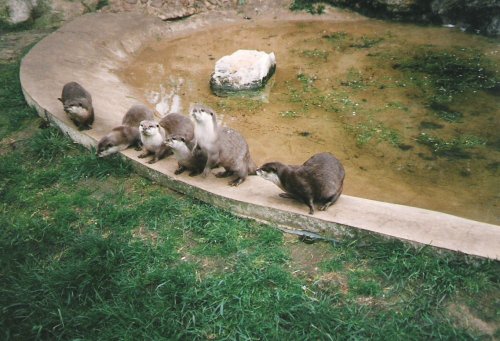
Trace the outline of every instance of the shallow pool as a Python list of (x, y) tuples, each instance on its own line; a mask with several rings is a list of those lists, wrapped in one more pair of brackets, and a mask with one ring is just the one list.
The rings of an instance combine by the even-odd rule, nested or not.
[[(326, 21), (290, 22), (273, 20), (219, 27), (166, 41), (151, 42), (125, 67), (117, 71), (122, 80), (139, 91), (141, 101), (148, 102), (160, 111), (176, 110), (186, 114), (190, 102), (201, 102), (215, 109), (225, 124), (242, 132), (248, 140), (251, 152), (257, 164), (273, 160), (297, 164), (302, 163), (314, 153), (328, 150), (343, 162), (347, 174), (343, 193), (355, 196), (435, 210), (490, 223), (500, 224), (499, 199), (500, 188), (499, 173), (500, 155), (498, 78), (500, 48), (497, 41), (444, 28), (429, 28), (370, 20), (336, 23)], [(255, 49), (275, 53), (277, 61), (276, 73), (263, 93), (253, 98), (218, 98), (209, 91), (209, 80), (216, 60), (238, 49)]]

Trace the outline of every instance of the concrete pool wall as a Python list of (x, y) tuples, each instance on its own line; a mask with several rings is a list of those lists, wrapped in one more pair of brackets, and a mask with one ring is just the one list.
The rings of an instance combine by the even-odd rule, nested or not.
[[(87, 14), (72, 21), (37, 44), (22, 61), (20, 75), (23, 92), (28, 103), (36, 108), (39, 114), (58, 127), (75, 141), (89, 148), (95, 146), (98, 140), (114, 127), (120, 124), (122, 116), (131, 105), (139, 101), (140, 94), (123, 84), (113, 71), (118, 69), (150, 40), (170, 39), (216, 25), (222, 26), (245, 20), (242, 15), (232, 11), (204, 13), (176, 22), (164, 22), (156, 18), (134, 13), (106, 14)], [(318, 212), (313, 216), (308, 215), (306, 206), (277, 196), (281, 191), (274, 185), (254, 175), (237, 188), (229, 187), (226, 179), (217, 179), (212, 175), (205, 179), (198, 177), (191, 178), (186, 174), (174, 175), (177, 164), (171, 157), (150, 165), (137, 158), (138, 152), (130, 149), (122, 153), (133, 165), (138, 172), (177, 191), (231, 211), (239, 215), (290, 228), (337, 236), (359, 230), (371, 232), (404, 240), (493, 259), (500, 259), (500, 226), (478, 222), (438, 212), (343, 195), (335, 205), (325, 212)], [(63, 85), (70, 81), (76, 81), (83, 85), (93, 96), (96, 119), (92, 130), (78, 131), (63, 111), (62, 104), (56, 99), (60, 96)], [(312, 19), (308, 14), (293, 14), (276, 9), (262, 14), (252, 20), (291, 20)], [(367, 20), (360, 16), (332, 12), (315, 20)]]

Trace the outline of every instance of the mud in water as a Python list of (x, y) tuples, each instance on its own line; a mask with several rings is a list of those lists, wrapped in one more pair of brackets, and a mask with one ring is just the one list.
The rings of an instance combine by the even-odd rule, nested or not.
[[(377, 200), (435, 210), (489, 223), (500, 224), (499, 200), (500, 186), (499, 176), (500, 152), (498, 88), (486, 83), (471, 87), (459, 87), (452, 81), (444, 91), (433, 71), (429, 71), (417, 63), (425, 57), (431, 63), (462, 58), (472, 65), (481, 59), (490, 72), (489, 76), (479, 75), (470, 77), (499, 77), (500, 48), (497, 41), (444, 28), (429, 28), (367, 20), (356, 22), (247, 22), (239, 25), (212, 29), (167, 41), (157, 41), (144, 48), (127, 67), (117, 71), (122, 80), (138, 91), (141, 100), (163, 112), (180, 111), (186, 114), (191, 102), (201, 102), (215, 109), (225, 124), (242, 132), (248, 140), (253, 157), (258, 164), (274, 160), (295, 164), (301, 164), (314, 153), (328, 151), (337, 156), (346, 168), (345, 194)], [(257, 99), (216, 97), (209, 90), (209, 80), (216, 60), (239, 49), (254, 49), (276, 53), (277, 69), (267, 88)], [(461, 73), (480, 71), (482, 65), (476, 69), (466, 69)]]

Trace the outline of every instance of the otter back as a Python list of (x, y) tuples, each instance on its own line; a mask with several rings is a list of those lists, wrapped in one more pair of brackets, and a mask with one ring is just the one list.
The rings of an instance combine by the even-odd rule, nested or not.
[(122, 120), (122, 125), (125, 125), (138, 128), (141, 121), (146, 120), (153, 120), (153, 111), (149, 109), (149, 108), (142, 104), (135, 104), (126, 112)]
[(182, 114), (174, 113), (170, 113), (164, 117), (159, 122), (160, 126), (164, 128), (166, 137), (173, 137), (171, 136), (181, 137), (185, 139), (185, 141), (192, 141), (194, 137), (194, 126), (190, 119)]

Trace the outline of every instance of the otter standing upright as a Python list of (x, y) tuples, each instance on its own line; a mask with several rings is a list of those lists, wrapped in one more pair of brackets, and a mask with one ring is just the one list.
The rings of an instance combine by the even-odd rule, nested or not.
[(227, 177), (236, 174), (237, 178), (228, 183), (232, 186), (237, 186), (243, 182), (249, 174), (255, 174), (256, 167), (250, 155), (248, 144), (242, 135), (233, 129), (218, 126), (215, 112), (209, 108), (199, 105), (193, 105), (190, 110), (191, 116), (195, 124), (195, 128), (194, 133), (197, 145), (207, 157), (207, 161), (202, 174), (206, 177), (211, 169), (217, 166), (223, 167), (225, 171), (216, 174), (216, 177)]
[(314, 203), (320, 204), (319, 210), (323, 211), (336, 202), (342, 192), (345, 175), (344, 169), (339, 160), (329, 153), (320, 153), (313, 156), (300, 166), (285, 165), (279, 162), (271, 162), (265, 164), (257, 170), (257, 174), (263, 178), (272, 182), (282, 189), (285, 193), (280, 193), (280, 197), (291, 198), (304, 202), (309, 208), (309, 214), (314, 214)]
[(94, 111), (92, 103), (92, 98), (89, 92), (76, 82), (70, 82), (65, 84), (63, 88), (61, 98), (57, 98), (63, 103), (64, 110), (79, 129), (80, 130), (91, 129), (94, 119)]

